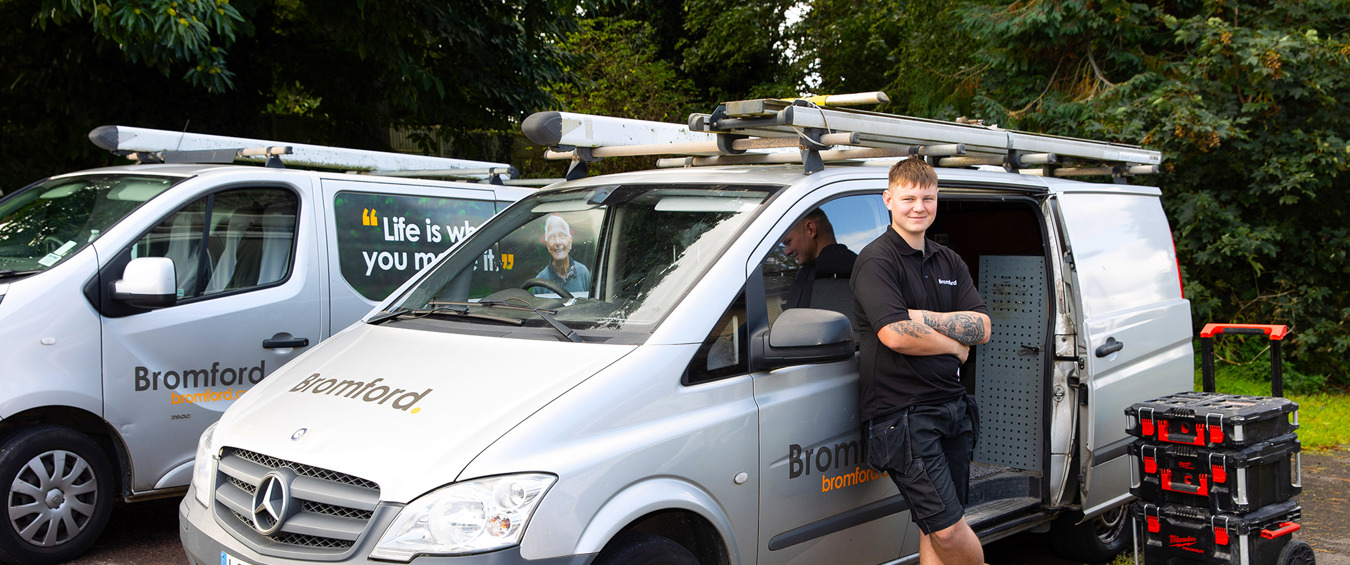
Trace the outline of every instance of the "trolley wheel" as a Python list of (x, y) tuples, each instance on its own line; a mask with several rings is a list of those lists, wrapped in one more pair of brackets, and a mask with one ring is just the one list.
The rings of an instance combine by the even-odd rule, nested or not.
[(1277, 562), (1278, 565), (1315, 565), (1316, 561), (1314, 551), (1308, 543), (1300, 540), (1291, 540), (1282, 551)]

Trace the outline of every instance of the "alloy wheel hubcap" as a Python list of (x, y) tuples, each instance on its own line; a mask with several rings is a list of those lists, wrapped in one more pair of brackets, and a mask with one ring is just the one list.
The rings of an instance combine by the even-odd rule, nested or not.
[(52, 450), (40, 454), (29, 460), (13, 479), (6, 497), (9, 525), (26, 542), (42, 547), (54, 547), (68, 542), (82, 531), (93, 516), (98, 496), (97, 479), (90, 465), (76, 453), (63, 450)]

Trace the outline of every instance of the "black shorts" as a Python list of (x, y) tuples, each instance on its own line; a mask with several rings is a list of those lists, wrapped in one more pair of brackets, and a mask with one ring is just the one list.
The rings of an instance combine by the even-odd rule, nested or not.
[(897, 413), (877, 420), (868, 430), (868, 464), (872, 467), (887, 472), (909, 504), (912, 518), (926, 535), (945, 529), (957, 523), (964, 515), (964, 505), (968, 502), (970, 465), (978, 429), (978, 413), (973, 397), (966, 396), (940, 405), (912, 406)]

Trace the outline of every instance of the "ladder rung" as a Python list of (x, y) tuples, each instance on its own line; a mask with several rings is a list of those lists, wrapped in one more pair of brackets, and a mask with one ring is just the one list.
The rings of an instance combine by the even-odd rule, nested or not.
[[(678, 154), (683, 155), (722, 155), (717, 141), (662, 143), (635, 145), (603, 146), (590, 149), (590, 155), (595, 158)], [(736, 151), (801, 147), (800, 139), (795, 137), (754, 138), (736, 139), (731, 142), (731, 148)], [(821, 135), (821, 142), (826, 145), (851, 145), (860, 142), (855, 134), (846, 132)], [(564, 160), (576, 158), (576, 151), (566, 151), (546, 150), (544, 158), (552, 160)]]
[[(702, 156), (659, 159), (656, 165), (660, 168), (675, 168), (689, 166), (798, 163), (803, 161), (800, 152), (782, 152), (733, 155)], [(827, 150), (818, 152), (822, 161), (839, 161), (861, 159), (872, 159), (909, 156), (909, 151), (895, 148), (864, 148), (860, 149)]]

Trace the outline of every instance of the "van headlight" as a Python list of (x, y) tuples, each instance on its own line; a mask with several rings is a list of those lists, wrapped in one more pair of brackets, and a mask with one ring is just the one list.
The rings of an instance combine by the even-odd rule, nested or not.
[(215, 468), (215, 453), (211, 446), (217, 423), (211, 423), (200, 436), (194, 461), (192, 484), (197, 500), (203, 505), (209, 507), (209, 501), (211, 497), (211, 489)]
[(529, 519), (547, 491), (557, 480), (554, 475), (531, 473), (485, 478), (448, 485), (420, 497), (402, 509), (371, 554), (372, 558), (407, 562), (417, 555), (442, 554), (464, 554), (497, 550), (518, 544)]

